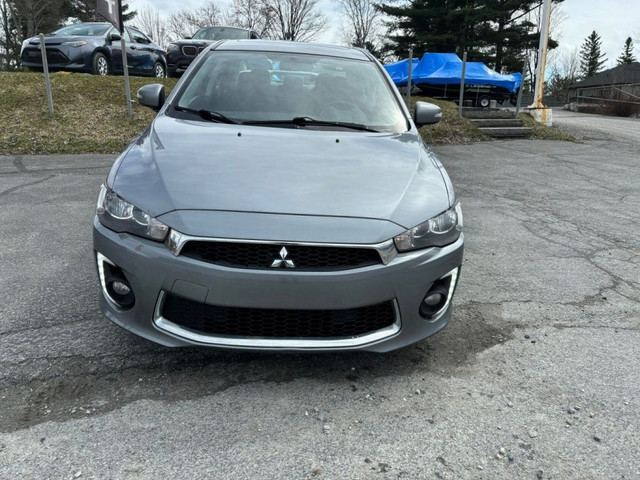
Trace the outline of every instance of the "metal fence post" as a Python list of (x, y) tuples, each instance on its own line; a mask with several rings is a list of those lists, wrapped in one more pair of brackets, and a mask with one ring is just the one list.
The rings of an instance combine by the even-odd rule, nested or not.
[(127, 56), (125, 39), (125, 35), (124, 30), (121, 34), (121, 39), (122, 59), (124, 74), (126, 95), (127, 109), (127, 113), (128, 117), (133, 117), (133, 112), (131, 100), (130, 82), (129, 77)]
[(411, 84), (412, 74), (413, 50), (412, 46), (409, 50), (408, 76), (408, 79), (406, 97), (407, 106), (410, 110), (411, 106), (411, 91), (412, 86)]
[(524, 82), (526, 73), (527, 63), (527, 58), (523, 63), (523, 68), (522, 73), (521, 84), (518, 92), (516, 110), (516, 117), (519, 115), (521, 106), (522, 97), (524, 86)]
[(459, 97), (459, 105), (458, 107), (459, 115), (462, 116), (462, 111), (464, 98), (465, 78), (466, 72), (467, 54), (466, 50), (463, 54), (463, 61), (461, 79)]
[(52, 114), (54, 113), (54, 109), (50, 79), (46, 49), (44, 33), (40, 33), (39, 35), (43, 69), (45, 81), (46, 92), (49, 112)]

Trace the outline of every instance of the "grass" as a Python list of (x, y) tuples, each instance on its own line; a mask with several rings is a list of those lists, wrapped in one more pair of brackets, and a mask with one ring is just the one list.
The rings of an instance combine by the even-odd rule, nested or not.
[[(134, 118), (127, 118), (123, 76), (102, 77), (85, 74), (56, 73), (51, 76), (55, 115), (50, 115), (48, 111), (43, 74), (28, 72), (0, 72), (0, 154), (13, 154), (119, 153), (132, 139), (149, 125), (155, 114), (151, 109), (134, 104)], [(176, 82), (172, 79), (164, 79), (131, 77), (131, 89), (134, 100), (137, 89), (146, 84), (162, 82), (167, 88), (167, 95)]]
[[(120, 153), (130, 141), (149, 125), (155, 114), (152, 110), (140, 106), (134, 101), (134, 118), (127, 118), (126, 111), (123, 76), (102, 77), (85, 74), (55, 73), (51, 76), (55, 112), (53, 116), (48, 113), (43, 75), (39, 73), (23, 72), (0, 72), (0, 155), (99, 153)], [(465, 144), (489, 139), (467, 119), (458, 116), (456, 103), (417, 96), (412, 98), (412, 105), (417, 101), (426, 101), (436, 104), (442, 109), (443, 117), (440, 123), (420, 128), (420, 134), (429, 145)], [(575, 141), (574, 137), (557, 129), (538, 124), (529, 115), (522, 115), (525, 125), (533, 127), (533, 137), (538, 139)], [(131, 77), (131, 87), (133, 99), (137, 89), (147, 84), (163, 82), (169, 95), (177, 80)]]
[(549, 127), (541, 123), (536, 122), (531, 116), (525, 113), (521, 113), (519, 116), (523, 121), (523, 125), (526, 127), (531, 127), (533, 130), (531, 137), (532, 139), (545, 140), (553, 140), (574, 142), (578, 142), (578, 139), (572, 135), (561, 130), (556, 127)]
[(438, 105), (442, 111), (442, 120), (438, 124), (425, 126), (419, 129), (421, 135), (427, 144), (432, 145), (463, 144), (468, 144), (478, 141), (487, 140), (487, 138), (473, 123), (466, 118), (458, 116), (458, 106), (453, 102), (433, 99), (428, 97), (415, 96), (411, 99), (412, 106), (411, 110), (413, 114), (413, 107), (417, 101), (426, 101)]

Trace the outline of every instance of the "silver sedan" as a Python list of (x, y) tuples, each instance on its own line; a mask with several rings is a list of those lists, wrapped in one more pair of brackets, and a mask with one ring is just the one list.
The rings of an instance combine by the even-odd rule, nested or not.
[(194, 345), (230, 349), (285, 351), (393, 350), (419, 341), (443, 328), (451, 320), (452, 300), (459, 277), (463, 254), (462, 212), (446, 170), (422, 140), (416, 127), (439, 121), (441, 113), (437, 106), (419, 102), (412, 117), (381, 65), (365, 50), (335, 46), (258, 40), (216, 42), (195, 60), (167, 100), (162, 85), (148, 85), (138, 92), (139, 103), (159, 111), (151, 126), (125, 150), (115, 163), (101, 189), (94, 224), (94, 246), (101, 290), (101, 307), (106, 317), (129, 331), (166, 346)]

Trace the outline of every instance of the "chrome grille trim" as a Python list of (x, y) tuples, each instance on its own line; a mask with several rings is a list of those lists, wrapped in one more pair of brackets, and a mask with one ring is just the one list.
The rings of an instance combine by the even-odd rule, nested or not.
[(165, 291), (161, 291), (155, 307), (153, 323), (156, 329), (183, 339), (209, 346), (250, 348), (263, 349), (294, 349), (353, 348), (388, 339), (398, 334), (401, 328), (401, 319), (397, 299), (392, 300), (395, 319), (394, 323), (388, 327), (360, 336), (346, 338), (324, 339), (303, 339), (242, 338), (224, 337), (202, 334), (182, 327), (162, 317), (162, 307), (167, 295)]
[(235, 239), (208, 237), (199, 237), (183, 234), (171, 228), (170, 234), (165, 242), (166, 247), (176, 256), (180, 255), (182, 249), (186, 243), (190, 241), (211, 242), (243, 243), (288, 246), (307, 246), (344, 248), (373, 249), (377, 250), (384, 265), (389, 264), (398, 254), (392, 239), (376, 244), (351, 244), (329, 243), (303, 242), (281, 241), (255, 240)]

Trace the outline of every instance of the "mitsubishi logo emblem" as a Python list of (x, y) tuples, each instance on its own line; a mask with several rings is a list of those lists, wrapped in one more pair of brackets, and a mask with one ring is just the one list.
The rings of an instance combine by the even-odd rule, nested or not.
[(287, 259), (288, 253), (287, 249), (283, 246), (279, 253), (280, 258), (273, 261), (271, 265), (272, 268), (296, 268), (294, 262), (291, 260)]

